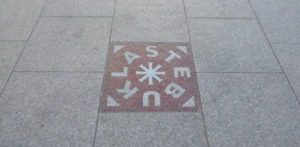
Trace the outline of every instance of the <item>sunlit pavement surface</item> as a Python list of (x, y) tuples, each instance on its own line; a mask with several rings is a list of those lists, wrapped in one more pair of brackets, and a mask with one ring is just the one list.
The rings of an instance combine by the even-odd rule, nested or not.
[(222, 147), (300, 147), (300, 1), (293, 0), (112, 0), (0, 0), (0, 147), (21, 146), (79, 146), (86, 147), (93, 146), (140, 147), (144, 146), (179, 147), (201, 146)]

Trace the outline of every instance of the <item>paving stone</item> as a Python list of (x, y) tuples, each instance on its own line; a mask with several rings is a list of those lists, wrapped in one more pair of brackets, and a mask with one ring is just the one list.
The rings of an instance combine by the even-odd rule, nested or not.
[(202, 17), (231, 18), (255, 18), (255, 17), (247, 0), (232, 0), (228, 1), (220, 0), (185, 0), (185, 3), (187, 11), (187, 16), (190, 17)]
[(24, 46), (24, 43), (22, 42), (11, 42), (1, 41), (0, 44), (0, 91), (3, 89), (8, 79), (10, 74), (13, 69), (20, 54)]
[(99, 119), (95, 146), (104, 146), (129, 147), (142, 146), (146, 147), (155, 146), (170, 146), (174, 147), (185, 146), (193, 146), (197, 147), (199, 146), (203, 147), (207, 146), (206, 140), (205, 138), (201, 115), (200, 113), (99, 113)]
[(41, 18), (39, 23), (32, 36), (17, 67), (17, 71), (88, 71), (103, 71), (107, 52), (110, 25), (111, 19), (109, 18)]
[(100, 74), (57, 73), (27, 73), (14, 73), (5, 91), (0, 100), (0, 138), (1, 146), (91, 146), (93, 142), (99, 101), (102, 75)]
[(292, 86), (295, 91), (295, 92), (299, 99), (300, 97), (300, 55), (300, 44), (276, 44), (272, 45), (277, 55), (284, 70), (287, 75), (290, 82), (291, 82)]
[(201, 72), (281, 72), (280, 68), (270, 48), (267, 43), (263, 34), (256, 21), (257, 20), (231, 20), (209, 19), (190, 19), (189, 23), (191, 34), (192, 46), (194, 53), (195, 63), (196, 67), (196, 71)]
[(267, 35), (271, 42), (282, 43), (300, 43), (300, 15), (299, 17), (300, 11), (300, 1), (294, 0), (251, 0), (251, 1), (259, 19), (262, 24), (265, 31)]
[(300, 146), (300, 108), (285, 78), (282, 74), (198, 74), (202, 101), (207, 128), (209, 141), (211, 146), (245, 146), (249, 147), (266, 146), (284, 146), (295, 147)]
[(43, 7), (45, 4), (46, 0), (0, 0), (0, 40), (27, 40), (36, 22), (39, 17)]
[(159, 0), (122, 0), (118, 1), (117, 0), (115, 16), (113, 24), (112, 41), (133, 41), (156, 42), (188, 42), (189, 40), (183, 5), (182, 0), (165, 0), (163, 1)]
[(45, 16), (112, 16), (113, 14), (114, 4), (115, 0), (51, 0), (49, 1), (48, 1), (47, 5), (43, 14)]
[(200, 100), (198, 88), (197, 78), (195, 70), (192, 51), (188, 43), (140, 43), (132, 42), (128, 43), (120, 42), (112, 43), (110, 45), (106, 70), (105, 79), (103, 83), (103, 89), (100, 110), (103, 111), (143, 111), (147, 112), (152, 111), (200, 111)]

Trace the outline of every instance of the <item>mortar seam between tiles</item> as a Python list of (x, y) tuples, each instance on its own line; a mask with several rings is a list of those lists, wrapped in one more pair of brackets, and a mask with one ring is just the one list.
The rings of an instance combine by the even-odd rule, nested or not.
[[(208, 147), (210, 147), (210, 143), (209, 142), (207, 128), (205, 119), (204, 110), (202, 103), (201, 97), (200, 86), (198, 80), (197, 73), (196, 75), (197, 83), (199, 98), (201, 108), (202, 122), (204, 124), (202, 124), (204, 128), (205, 137), (207, 142)], [(185, 20), (187, 28), (189, 39), (189, 43), (191, 47), (192, 52), (193, 54), (193, 51), (191, 39), (190, 29), (188, 23), (188, 19), (186, 9), (185, 0), (182, 0), (182, 2), (184, 10)], [(193, 55), (194, 65), (195, 67), (195, 63), (197, 62), (195, 62), (194, 53)]]
[(34, 31), (38, 24), (44, 10), (48, 2), (48, 0), (46, 0), (44, 6), (42, 8), (38, 18), (37, 19), (27, 39), (27, 40), (22, 41), (24, 42), (24, 45), (18, 57), (17, 58), (16, 62), (8, 77), (8, 78), (3, 88), (0, 93), (0, 97), (1, 97), (5, 90), (9, 82), (11, 77), (12, 77), (12, 75), (15, 71), (17, 65), (20, 60), (21, 56), (22, 56), (25, 49), (28, 44), (29, 41)]
[(229, 20), (236, 20), (234, 19), (239, 20), (254, 20), (257, 18), (239, 18), (235, 17), (237, 18), (233, 17), (232, 18), (230, 17), (186, 17), (189, 19), (214, 19)]
[[(104, 85), (103, 84), (105, 79), (106, 73), (107, 72), (104, 72), (102, 79), (100, 91), (99, 97), (99, 101), (98, 105), (97, 112), (96, 122), (94, 135), (93, 144), (92, 146), (95, 147), (96, 140), (97, 136), (98, 128), (99, 118), (101, 103), (101, 99), (102, 99), (101, 97)], [(113, 26), (115, 14), (117, 4), (117, 0), (115, 0), (113, 12), (110, 26), (109, 36), (107, 48), (106, 58), (105, 61), (106, 59), (104, 66), (105, 64), (104, 69), (104, 71), (106, 71), (107, 66), (108, 62), (108, 59), (110, 43), (112, 35)]]
[(298, 103), (298, 105), (300, 105), (300, 101), (295, 92), (294, 88), (293, 88), (291, 83), (289, 79), (288, 78), (288, 77), (283, 68), (283, 67), (280, 62), (279, 58), (278, 58), (276, 53), (266, 33), (259, 19), (251, 2), (249, 1), (251, 0), (248, 0), (249, 5), (250, 5), (253, 12), (256, 18), (257, 22), (261, 29), (264, 35), (266, 40), (267, 40), (268, 44), (270, 47), (275, 58), (279, 65), (281, 70), (289, 85)]

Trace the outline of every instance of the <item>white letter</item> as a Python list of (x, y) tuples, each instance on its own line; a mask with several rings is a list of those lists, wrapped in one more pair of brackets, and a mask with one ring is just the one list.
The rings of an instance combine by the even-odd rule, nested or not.
[(154, 51), (154, 47), (156, 49), (158, 47), (154, 46), (147, 46), (146, 49), (147, 51), (153, 53), (150, 55), (151, 54), (147, 54), (148, 57), (154, 57), (158, 56), (158, 52), (155, 50)]
[(160, 96), (158, 92), (152, 91), (148, 91), (144, 93), (143, 98), (143, 106), (145, 107), (149, 106), (149, 96), (152, 95), (154, 96), (154, 100), (155, 106), (160, 106)]
[(128, 63), (128, 64), (132, 64), (133, 60), (139, 58), (140, 58), (140, 56), (134, 53), (130, 52), (125, 52), (124, 54), (126, 59)]
[(134, 88), (130, 90), (130, 88), (131, 82), (127, 80), (126, 81), (125, 85), (123, 89), (117, 89), (115, 90), (119, 93), (125, 93), (125, 95), (123, 95), (123, 98), (127, 99), (131, 96), (135, 94), (138, 90), (137, 86), (136, 88), (135, 86)]
[(165, 91), (167, 94), (171, 94), (173, 97), (174, 98), (179, 98), (185, 91), (186, 90), (180, 87), (180, 86), (173, 82), (172, 82), (166, 87)]
[(164, 60), (167, 62), (169, 62), (176, 57), (176, 58), (180, 59), (181, 57), (176, 53), (171, 50), (168, 51), (172, 54)]
[(113, 72), (112, 71), (111, 76), (116, 77), (123, 77), (127, 76), (128, 67), (123, 67), (123, 72)]
[(187, 77), (191, 77), (189, 68), (187, 67), (174, 67), (174, 74), (175, 78), (178, 78), (178, 72), (180, 72), (180, 76), (183, 77), (185, 72), (187, 73)]

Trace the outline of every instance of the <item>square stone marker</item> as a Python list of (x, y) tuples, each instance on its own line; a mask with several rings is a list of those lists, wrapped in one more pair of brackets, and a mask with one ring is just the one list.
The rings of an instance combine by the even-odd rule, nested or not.
[(74, 71), (103, 72), (104, 68), (107, 51), (111, 18), (74, 18), (44, 17), (41, 18), (30, 39), (19, 62), (18, 62), (16, 70), (19, 71)]
[(101, 88), (101, 84), (100, 84), (103, 74), (89, 73), (67, 73), (15, 72), (12, 76), (3, 94), (0, 99), (0, 146), (76, 146), (87, 147), (92, 146), (94, 137), (99, 103), (99, 92)]
[(192, 51), (188, 43), (124, 43), (118, 42), (110, 44), (108, 59), (106, 67), (106, 72), (101, 100), (101, 111), (173, 111), (200, 111), (200, 100), (196, 75)]
[(43, 7), (45, 5), (46, 1), (47, 0), (0, 0), (0, 40), (27, 40), (36, 22), (39, 17)]

